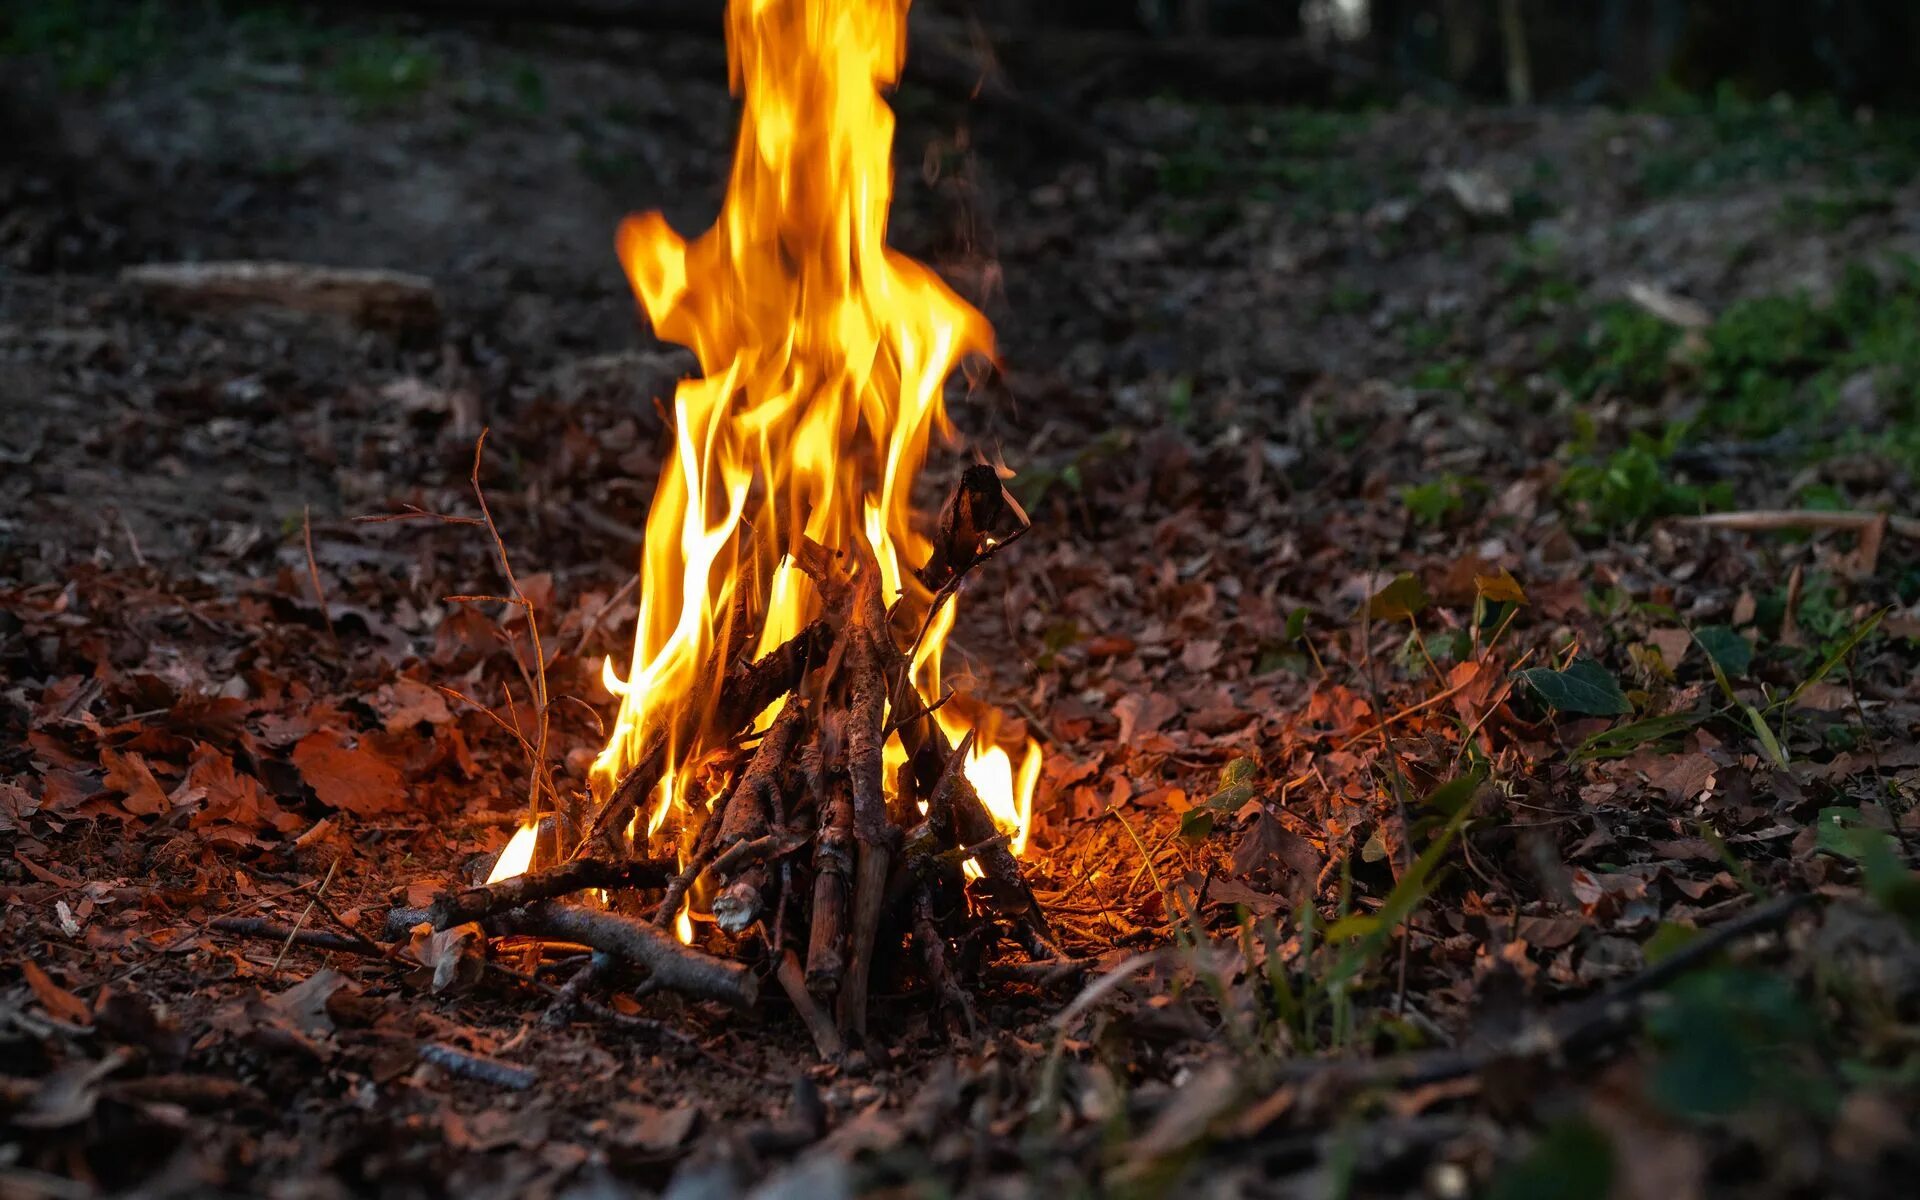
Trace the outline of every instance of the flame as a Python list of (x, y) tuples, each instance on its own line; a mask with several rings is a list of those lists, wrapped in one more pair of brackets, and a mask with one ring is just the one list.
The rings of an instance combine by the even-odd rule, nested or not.
[(498, 856), (485, 882), (489, 885), (513, 878), (523, 874), (529, 869), (534, 854), (538, 836), (538, 827), (533, 824), (522, 824)]
[[(673, 401), (675, 450), (663, 469), (645, 530), (640, 610), (627, 672), (608, 660), (602, 676), (621, 707), (590, 775), (603, 796), (635, 764), (651, 720), (668, 731), (669, 771), (644, 818), (644, 837), (653, 837), (690, 792), (699, 737), (729, 661), (764, 653), (801, 630), (821, 609), (813, 584), (791, 562), (802, 537), (845, 550), (864, 538), (880, 566), (885, 598), (930, 599), (912, 569), (927, 559), (931, 544), (913, 527), (912, 486), (934, 432), (949, 433), (941, 399), (945, 379), (967, 354), (992, 354), (993, 336), (988, 321), (925, 266), (886, 246), (894, 116), (880, 94), (896, 81), (904, 61), (907, 0), (730, 0), (726, 15), (730, 79), (744, 106), (726, 194), (717, 223), (692, 242), (675, 233), (657, 211), (629, 217), (616, 236), (618, 257), (657, 335), (693, 350), (701, 375), (680, 381)], [(1030, 743), (1017, 777), (1007, 752), (982, 740), (966, 769), (997, 818), (1023, 847), (1040, 749)], [(940, 658), (955, 606), (947, 603), (915, 656), (914, 683), (928, 699), (939, 694)], [(751, 647), (734, 623), (743, 617), (760, 629)], [(665, 720), (691, 702), (709, 710)], [(950, 737), (966, 728), (941, 710)]]

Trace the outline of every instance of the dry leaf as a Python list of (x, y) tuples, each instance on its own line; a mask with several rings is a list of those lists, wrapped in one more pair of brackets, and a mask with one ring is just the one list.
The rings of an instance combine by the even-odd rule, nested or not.
[(165, 790), (154, 777), (141, 754), (130, 752), (122, 753), (103, 746), (100, 760), (105, 770), (104, 782), (109, 789), (123, 793), (125, 797), (122, 806), (129, 813), (144, 816), (157, 815), (167, 812), (170, 808)]
[(25, 959), (20, 962), (22, 974), (42, 1006), (53, 1017), (71, 1024), (84, 1026), (92, 1023), (91, 1010), (78, 997), (56, 983), (31, 959)]
[(292, 758), (303, 779), (327, 806), (361, 815), (374, 815), (401, 811), (406, 805), (406, 794), (398, 768), (368, 747), (349, 744), (341, 734), (331, 730), (322, 730), (304, 737), (294, 748)]

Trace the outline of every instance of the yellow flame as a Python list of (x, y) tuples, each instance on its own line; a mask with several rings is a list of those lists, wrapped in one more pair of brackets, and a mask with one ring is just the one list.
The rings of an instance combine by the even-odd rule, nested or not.
[[(657, 335), (693, 349), (702, 374), (679, 383), (674, 400), (675, 451), (663, 469), (646, 526), (639, 616), (627, 673), (606, 662), (602, 678), (621, 704), (608, 741), (591, 770), (596, 791), (604, 795), (637, 760), (649, 725), (697, 696), (710, 706), (731, 659), (772, 649), (818, 615), (820, 598), (790, 560), (803, 535), (831, 548), (850, 549), (863, 538), (878, 560), (888, 603), (905, 591), (923, 607), (929, 596), (913, 573), (931, 547), (913, 527), (912, 488), (933, 431), (947, 432), (941, 389), (963, 356), (992, 353), (991, 326), (928, 268), (886, 246), (894, 118), (881, 93), (896, 81), (904, 59), (907, 0), (731, 0), (726, 13), (730, 79), (744, 106), (726, 196), (714, 227), (687, 242), (656, 211), (626, 219), (616, 239), (619, 258)], [(1031, 743), (1018, 778), (1005, 751), (983, 744), (966, 768), (999, 819), (1023, 845), (1039, 751)], [(711, 709), (668, 723), (668, 771), (646, 821), (646, 836), (656, 834), (692, 783), (690, 766)], [(914, 658), (914, 678), (924, 697), (938, 695), (940, 657), (955, 607), (948, 602)], [(739, 612), (760, 625), (752, 648), (731, 625)]]
[(531, 864), (538, 837), (538, 827), (532, 824), (522, 824), (498, 856), (486, 881), (489, 885), (517, 877), (527, 872)]

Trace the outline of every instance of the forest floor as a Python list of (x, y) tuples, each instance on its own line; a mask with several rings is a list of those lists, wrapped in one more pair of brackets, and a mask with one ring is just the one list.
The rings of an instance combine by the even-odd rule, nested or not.
[[(623, 1005), (662, 1024), (537, 1025), (553, 980), (499, 970), (439, 992), (419, 964), (240, 939), (210, 926), (235, 915), (364, 936), (499, 849), (525, 801), (525, 757), (480, 705), (522, 704), (523, 615), (445, 601), (499, 588), (492, 545), (468, 525), (353, 519), (418, 509), (471, 516), (470, 468), (486, 427), (485, 490), (553, 651), (555, 757), (575, 787), (600, 743), (601, 659), (627, 653), (638, 542), (667, 437), (658, 403), (692, 361), (642, 330), (610, 244), (623, 213), (659, 206), (687, 233), (712, 220), (734, 126), (720, 45), (694, 37), (321, 23), (264, 5), (215, 21), (144, 4), (76, 20), (80, 5), (16, 10), (6, 38), (0, 225), (0, 1195), (510, 1196), (955, 1194), (1660, 1197), (1908, 1194), (1920, 1133), (1920, 816), (1920, 142), (1911, 123), (1805, 105), (1692, 105), (1657, 111), (1320, 110), (1107, 100), (1089, 118), (1114, 144), (1103, 162), (905, 90), (894, 242), (932, 263), (996, 322), (1004, 371), (949, 401), (960, 439), (924, 472), (930, 508), (974, 451), (1004, 454), (1036, 529), (968, 590), (950, 657), (959, 683), (1045, 743), (1030, 875), (1089, 974), (1060, 983), (975, 979), (981, 1030), (955, 1039), (913, 989), (877, 1006), (877, 1050), (859, 1071), (818, 1062), (792, 1012), (769, 1000), (748, 1017), (657, 996)], [(398, 334), (274, 312), (170, 309), (119, 276), (136, 263), (258, 257), (419, 272), (437, 285), (438, 326)], [(421, 1057), (431, 1043), (489, 1055), (532, 1072), (524, 1091), (451, 1076)], [(1689, 516), (1766, 510), (1827, 514), (1711, 530)]]

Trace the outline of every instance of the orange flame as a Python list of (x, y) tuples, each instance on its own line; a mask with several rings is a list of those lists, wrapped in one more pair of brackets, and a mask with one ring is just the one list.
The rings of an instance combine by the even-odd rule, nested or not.
[[(963, 356), (993, 351), (990, 324), (926, 267), (886, 246), (894, 117), (880, 92), (895, 83), (904, 60), (907, 0), (731, 0), (726, 14), (730, 77), (744, 105), (728, 190), (716, 225), (688, 243), (656, 211), (626, 219), (617, 235), (618, 256), (657, 335), (693, 349), (702, 375), (680, 382), (673, 401), (675, 449), (660, 478), (646, 527), (639, 616), (628, 673), (606, 662), (603, 679), (622, 702), (611, 734), (591, 773), (601, 795), (635, 764), (649, 719), (695, 696), (713, 697), (742, 611), (761, 621), (754, 657), (793, 636), (820, 610), (819, 597), (788, 557), (803, 537), (843, 550), (864, 537), (880, 566), (887, 601), (907, 588), (929, 599), (910, 568), (926, 560), (930, 542), (913, 528), (910, 492), (933, 432), (949, 433), (942, 404), (943, 383)], [(1017, 777), (1006, 751), (981, 744), (966, 770), (995, 815), (1023, 847), (1039, 751), (1031, 744)], [(670, 770), (635, 836), (651, 837), (687, 791), (697, 746), (668, 744)], [(938, 696), (941, 650), (954, 617), (949, 602), (922, 644), (912, 668), (923, 697)], [(943, 710), (939, 717), (953, 737), (965, 727)]]
[(519, 876), (527, 872), (531, 864), (538, 838), (538, 826), (527, 822), (519, 828), (498, 856), (485, 882), (490, 885)]

